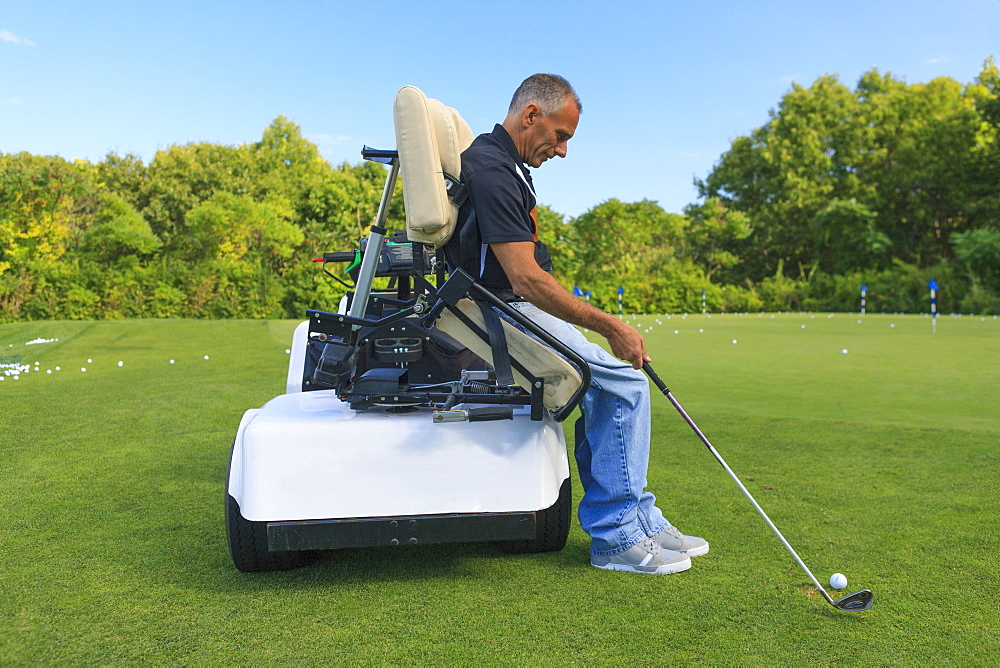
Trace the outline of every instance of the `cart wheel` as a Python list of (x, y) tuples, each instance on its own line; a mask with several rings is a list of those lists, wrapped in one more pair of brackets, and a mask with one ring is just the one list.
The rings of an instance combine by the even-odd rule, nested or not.
[(267, 523), (247, 520), (241, 514), (239, 504), (228, 492), (234, 447), (230, 452), (226, 475), (225, 514), (227, 539), (232, 560), (237, 569), (243, 572), (257, 572), (294, 569), (303, 565), (308, 561), (309, 553), (304, 551), (272, 552), (268, 550), (267, 533)]
[(247, 520), (241, 515), (239, 505), (232, 496), (227, 495), (226, 510), (226, 530), (230, 553), (234, 564), (239, 571), (246, 572), (257, 572), (294, 569), (303, 565), (307, 562), (307, 553), (302, 551), (270, 552), (267, 546), (267, 523)]
[(559, 551), (565, 546), (568, 535), (572, 505), (571, 480), (568, 478), (563, 481), (557, 501), (550, 507), (536, 513), (536, 538), (523, 540), (507, 541), (500, 543), (501, 550), (513, 554), (522, 553), (537, 553)]

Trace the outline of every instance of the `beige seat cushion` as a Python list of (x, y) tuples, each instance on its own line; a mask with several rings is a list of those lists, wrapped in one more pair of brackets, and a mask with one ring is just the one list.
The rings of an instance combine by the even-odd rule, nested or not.
[(444, 245), (452, 235), (458, 217), (458, 207), (450, 200), (445, 184), (444, 171), (459, 179), (461, 170), (461, 153), (471, 144), (473, 137), (472, 131), (456, 110), (435, 99), (428, 98), (417, 87), (405, 86), (397, 92), (394, 104), (394, 119), (409, 240), (438, 247)]
[[(582, 378), (573, 366), (549, 348), (501, 319), (510, 356), (520, 362), (531, 374), (544, 380), (543, 405), (551, 411), (557, 411), (568, 403), (582, 382)], [(489, 363), (493, 363), (491, 346), (471, 331), (451, 310), (446, 309), (437, 322), (437, 327), (457, 340)], [(485, 331), (484, 318), (478, 306), (470, 299), (463, 299), (458, 302), (458, 309)], [(530, 382), (521, 374), (513, 368), (515, 382), (526, 390), (530, 390)]]

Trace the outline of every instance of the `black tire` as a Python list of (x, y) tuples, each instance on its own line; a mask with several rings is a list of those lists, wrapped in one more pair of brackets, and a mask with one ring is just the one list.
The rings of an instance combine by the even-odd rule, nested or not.
[(226, 531), (231, 557), (236, 568), (243, 572), (258, 572), (284, 570), (298, 568), (306, 563), (308, 553), (302, 551), (282, 552), (272, 552), (267, 549), (267, 523), (247, 520), (241, 515), (238, 503), (227, 493), (226, 514)]
[(272, 552), (268, 550), (267, 531), (267, 523), (247, 520), (241, 514), (239, 504), (228, 492), (232, 457), (232, 450), (227, 468), (225, 502), (226, 533), (230, 554), (236, 568), (245, 573), (295, 569), (307, 563), (310, 553), (302, 551), (282, 552)]
[(570, 478), (566, 478), (561, 485), (558, 499), (553, 505), (536, 513), (536, 538), (530, 539), (501, 542), (500, 546), (503, 551), (511, 554), (552, 552), (562, 550), (567, 542), (572, 508), (572, 487)]

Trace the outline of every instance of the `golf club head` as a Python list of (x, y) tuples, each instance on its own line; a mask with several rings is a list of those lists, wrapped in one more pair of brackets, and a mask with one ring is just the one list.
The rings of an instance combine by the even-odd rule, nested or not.
[(848, 595), (834, 602), (834, 606), (841, 610), (848, 611), (862, 611), (870, 609), (874, 602), (872, 591), (864, 589)]

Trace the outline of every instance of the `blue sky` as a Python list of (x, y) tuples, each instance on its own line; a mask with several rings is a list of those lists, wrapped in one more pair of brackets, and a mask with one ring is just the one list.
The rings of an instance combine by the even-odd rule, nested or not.
[(524, 77), (536, 72), (558, 72), (573, 82), (585, 109), (567, 159), (550, 161), (534, 174), (541, 201), (568, 215), (577, 215), (612, 196), (627, 201), (651, 198), (675, 213), (697, 198), (692, 179), (705, 176), (733, 139), (762, 124), (793, 81), (806, 85), (828, 72), (853, 87), (861, 74), (874, 66), (916, 84), (944, 75), (969, 83), (1000, 44), (1000, 0), (903, 0), (658, 2), (294, 1), (95, 1), (3, 0), (0, 4), (0, 152), (27, 152), (99, 161), (110, 151), (137, 153), (148, 163), (158, 149), (195, 140), (235, 145), (255, 141), (278, 114), (297, 122), (330, 162), (359, 162), (361, 144), (393, 147), (391, 105), (396, 89), (410, 83), (459, 110), (476, 133), (488, 131), (503, 117), (512, 92)]

